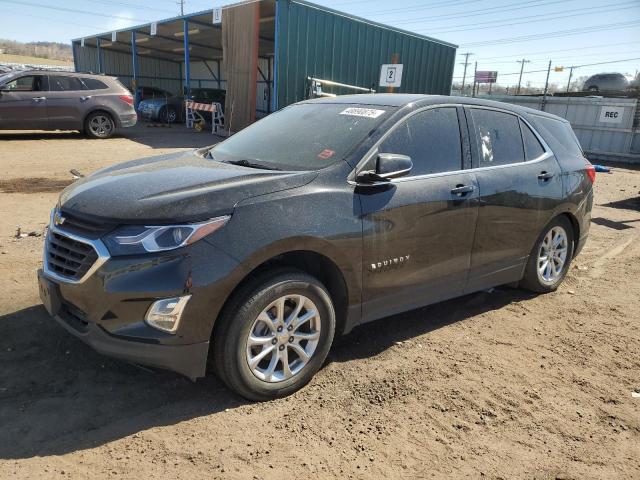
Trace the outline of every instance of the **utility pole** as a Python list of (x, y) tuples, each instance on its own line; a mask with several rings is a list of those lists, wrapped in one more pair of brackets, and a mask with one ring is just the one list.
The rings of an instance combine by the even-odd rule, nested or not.
[(548, 87), (550, 73), (552, 62), (550, 59), (546, 78), (545, 85), (543, 99), (541, 109), (543, 112), (545, 109), (546, 101), (547, 97)]
[(530, 61), (523, 58), (522, 60), (519, 60), (516, 62), (521, 63), (521, 68), (519, 76), (518, 85), (516, 91), (516, 95), (520, 94), (521, 83), (523, 72), (525, 62), (526, 63), (530, 63)]
[(461, 55), (465, 56), (465, 62), (460, 64), (465, 66), (464, 67), (463, 78), (462, 85), (462, 89), (461, 94), (464, 95), (464, 93), (466, 77), (467, 68), (469, 64), (468, 60), (469, 56), (473, 55), (473, 53), (468, 52)]
[(184, 6), (185, 0), (179, 0), (176, 2), (180, 7), (180, 15), (183, 16), (184, 16)]
[(473, 84), (472, 97), (475, 97), (476, 95), (476, 87), (477, 69), (477, 61), (475, 62), (474, 71), (474, 80)]
[(576, 67), (572, 66), (570, 67), (569, 68), (569, 77), (567, 85), (566, 92), (568, 93), (570, 89), (570, 84), (572, 77), (573, 69)]

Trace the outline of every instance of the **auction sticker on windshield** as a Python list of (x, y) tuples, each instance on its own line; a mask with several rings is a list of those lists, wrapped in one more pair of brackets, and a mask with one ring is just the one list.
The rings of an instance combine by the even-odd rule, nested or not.
[(376, 109), (360, 108), (350, 107), (339, 113), (342, 115), (346, 115), (362, 117), (373, 118), (377, 118), (386, 112), (385, 111)]

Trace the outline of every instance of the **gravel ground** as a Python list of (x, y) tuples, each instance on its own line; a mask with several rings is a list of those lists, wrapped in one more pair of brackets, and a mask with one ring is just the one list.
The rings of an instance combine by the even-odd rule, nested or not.
[(0, 134), (0, 292), (0, 478), (183, 478), (198, 479), (355, 478), (640, 479), (640, 399), (632, 395), (640, 386), (640, 171), (618, 166), (611, 175), (598, 174), (591, 238), (573, 265), (565, 283), (556, 293), (540, 296), (505, 288), (476, 294), (365, 325), (336, 342), (326, 366), (305, 389), (288, 398), (260, 404), (246, 402), (232, 394), (213, 376), (194, 383), (169, 372), (154, 372), (100, 356), (54, 324), (39, 305), (35, 273), (41, 259), (42, 236), (14, 239), (15, 231), (42, 233), (60, 188), (70, 180), (69, 168), (86, 172), (127, 159), (213, 143), (211, 135), (190, 133), (176, 126), (173, 130), (136, 128), (115, 139), (96, 141), (65, 133)]

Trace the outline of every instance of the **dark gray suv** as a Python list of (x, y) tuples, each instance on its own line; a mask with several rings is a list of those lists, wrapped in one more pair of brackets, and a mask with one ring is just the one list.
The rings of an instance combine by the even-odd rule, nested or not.
[(584, 246), (589, 232), (595, 174), (567, 121), (543, 112), (486, 100), (440, 96), (377, 94), (311, 100), (284, 108), (212, 147), (127, 162), (100, 170), (66, 187), (52, 213), (39, 280), (41, 298), (48, 312), (65, 328), (98, 351), (133, 362), (174, 370), (194, 379), (204, 376), (209, 364), (230, 388), (249, 399), (263, 400), (289, 394), (305, 385), (324, 363), (334, 338), (358, 325), (437, 302), (500, 285), (516, 283), (537, 293), (553, 292), (563, 281), (572, 260)]
[(0, 130), (79, 130), (94, 138), (107, 138), (113, 135), (118, 128), (135, 126), (138, 117), (133, 107), (133, 96), (116, 78), (100, 75), (32, 70), (13, 72), (0, 76)]

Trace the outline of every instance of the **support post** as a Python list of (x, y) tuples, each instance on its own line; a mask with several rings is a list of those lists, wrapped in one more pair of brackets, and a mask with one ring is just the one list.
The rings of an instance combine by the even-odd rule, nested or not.
[(549, 79), (552, 62), (551, 59), (549, 62), (547, 74), (545, 84), (543, 98), (541, 108), (542, 111), (545, 111), (545, 107), (546, 103), (548, 88)]
[(131, 32), (131, 51), (133, 71), (132, 89), (134, 96), (134, 105), (138, 106), (137, 105), (138, 95), (137, 89), (138, 69), (137, 49), (136, 40), (136, 34), (135, 30)]
[(189, 22), (186, 20), (183, 21), (184, 41), (184, 53), (185, 75), (185, 83), (183, 87), (185, 97), (189, 97), (190, 93), (190, 82), (191, 78), (190, 73), (190, 63), (189, 40)]
[[(399, 53), (393, 53), (391, 59), (391, 64), (397, 64), (399, 61)], [(394, 87), (389, 86), (386, 88), (386, 92), (389, 93), (393, 93), (394, 91)]]
[(477, 60), (474, 65), (474, 80), (473, 84), (472, 97), (475, 97), (476, 95), (476, 88), (477, 82), (476, 84), (477, 72)]
[(104, 73), (103, 62), (103, 58), (101, 46), (101, 38), (98, 37), (96, 41), (97, 49), (98, 72), (100, 74)]
[(574, 66), (570, 66), (572, 67), (569, 67), (569, 71), (570, 71), (568, 80), (567, 85), (566, 92), (568, 93), (570, 89), (570, 85), (572, 77), (572, 73), (573, 73)]

